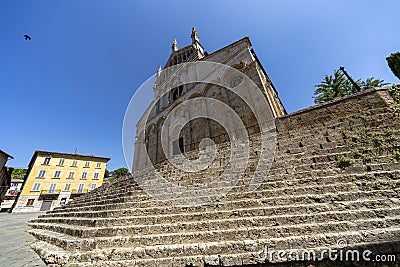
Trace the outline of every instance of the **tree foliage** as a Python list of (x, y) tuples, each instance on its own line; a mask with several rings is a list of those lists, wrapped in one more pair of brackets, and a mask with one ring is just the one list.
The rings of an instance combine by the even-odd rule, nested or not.
[(368, 78), (364, 81), (359, 81), (359, 83), (360, 87), (364, 90), (371, 88), (375, 88), (384, 86), (389, 84), (390, 83), (385, 83), (384, 80), (374, 79), (376, 78), (371, 77), (369, 78)]
[(129, 174), (129, 170), (126, 168), (120, 168), (110, 172), (106, 169), (105, 173), (104, 178), (108, 180), (113, 180), (122, 176)]
[[(318, 104), (333, 100), (338, 98), (356, 93), (358, 90), (346, 77), (340, 70), (335, 70), (333, 75), (326, 75), (320, 84), (315, 85), (316, 88), (314, 92), (314, 103)], [(371, 77), (364, 80), (359, 79), (355, 81), (361, 89), (361, 90), (365, 90), (371, 88), (384, 86), (388, 84), (381, 80)]]
[(389, 56), (386, 59), (391, 70), (398, 79), (400, 79), (400, 52), (396, 52), (398, 53), (393, 53)]
[(129, 170), (126, 168), (121, 168), (117, 169), (112, 172), (114, 177), (116, 178), (129, 174)]
[(23, 180), (27, 172), (27, 169), (21, 168), (14, 168), (14, 169), (11, 175), (12, 177), (12, 179), (16, 179)]

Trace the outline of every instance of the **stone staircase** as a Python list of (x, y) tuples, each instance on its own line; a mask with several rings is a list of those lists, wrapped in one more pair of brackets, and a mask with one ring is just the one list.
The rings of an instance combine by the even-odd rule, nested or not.
[[(62, 207), (41, 216), (30, 223), (30, 233), (39, 240), (33, 246), (46, 263), (64, 266), (261, 266), (268, 264), (291, 267), (290, 259), (280, 259), (275, 251), (282, 250), (294, 252), (309, 249), (317, 252), (329, 249), (373, 248), (375, 253), (391, 253), (400, 256), (400, 157), (400, 116), (396, 110), (397, 104), (385, 89), (373, 89), (356, 95), (291, 114), (277, 120), (277, 145), (273, 166), (261, 186), (253, 192), (249, 192), (248, 187), (253, 172), (258, 163), (257, 150), (258, 135), (253, 134), (251, 156), (244, 176), (225, 197), (201, 206), (172, 206), (155, 200), (140, 188), (132, 176), (121, 177), (108, 186), (103, 186)], [(176, 172), (170, 164), (164, 162), (157, 166), (159, 171), (173, 180), (196, 185), (220, 174), (226, 166), (228, 151), (226, 144), (220, 144), (220, 163), (214, 164), (205, 172), (187, 174)], [(150, 171), (144, 170), (139, 174), (150, 182), (154, 179)], [(300, 264), (304, 259), (300, 258), (293, 262)]]

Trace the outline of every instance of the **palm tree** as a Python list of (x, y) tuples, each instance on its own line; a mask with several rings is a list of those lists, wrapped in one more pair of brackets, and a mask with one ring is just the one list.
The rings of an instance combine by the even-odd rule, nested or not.
[[(315, 85), (316, 89), (314, 92), (314, 103), (318, 104), (333, 100), (338, 98), (356, 93), (358, 90), (344, 75), (343, 73), (338, 70), (334, 70), (334, 75), (326, 75), (323, 81), (319, 84)], [(356, 82), (363, 91), (370, 88), (380, 87), (384, 86), (388, 84), (381, 80), (371, 77), (363, 81), (359, 78)]]
[(325, 102), (344, 96), (348, 94), (348, 83), (346, 78), (345, 78), (343, 73), (339, 72), (339, 70), (335, 70), (333, 75), (326, 75), (323, 81), (315, 86), (317, 88), (314, 93), (314, 102), (317, 104)]
[(360, 87), (364, 90), (371, 88), (375, 88), (384, 86), (389, 84), (390, 83), (385, 83), (384, 80), (375, 79), (374, 77), (369, 77), (371, 78), (367, 78), (365, 81), (361, 81), (360, 83)]

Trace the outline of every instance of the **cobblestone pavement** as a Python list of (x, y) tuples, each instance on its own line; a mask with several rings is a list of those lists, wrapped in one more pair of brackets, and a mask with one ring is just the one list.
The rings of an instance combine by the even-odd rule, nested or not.
[(46, 265), (34, 251), (30, 248), (30, 244), (34, 241), (34, 237), (26, 232), (29, 228), (26, 224), (29, 220), (37, 217), (40, 213), (19, 213), (15, 214), (5, 213), (0, 213), (0, 267), (42, 267)]

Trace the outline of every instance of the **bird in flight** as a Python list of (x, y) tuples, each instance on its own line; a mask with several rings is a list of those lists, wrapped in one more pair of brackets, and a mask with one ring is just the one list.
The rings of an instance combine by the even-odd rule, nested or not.
[(29, 35), (25, 34), (24, 36), (25, 40), (31, 40), (31, 37)]

